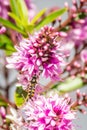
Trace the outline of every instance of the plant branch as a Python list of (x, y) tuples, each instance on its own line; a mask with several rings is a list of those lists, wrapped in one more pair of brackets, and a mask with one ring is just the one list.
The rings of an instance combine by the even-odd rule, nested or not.
[(16, 105), (8, 100), (8, 99), (1, 95), (0, 94), (0, 99), (1, 99), (9, 105), (15, 108), (16, 108)]

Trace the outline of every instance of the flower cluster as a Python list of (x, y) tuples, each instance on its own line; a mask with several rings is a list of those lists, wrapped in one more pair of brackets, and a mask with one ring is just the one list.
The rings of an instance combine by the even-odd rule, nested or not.
[[(34, 130), (36, 129), (38, 130), (40, 129), (45, 130), (49, 129), (50, 130), (58, 129), (63, 130), (68, 130), (72, 128), (72, 120), (75, 118), (74, 115), (70, 109), (70, 107), (64, 99), (60, 99), (56, 94), (56, 96), (48, 98), (46, 98), (42, 96), (37, 96), (37, 97), (34, 102), (30, 101), (23, 107), (25, 108), (22, 108), (22, 114), (27, 125), (24, 125), (30, 130), (30, 129)], [(28, 123), (28, 122), (30, 122), (29, 126)]]
[(59, 33), (55, 32), (54, 28), (46, 26), (42, 28), (40, 32), (39, 32), (33, 36), (30, 36), (30, 38), (26, 40), (26, 39), (20, 42), (20, 46), (16, 46), (16, 48), (17, 52), (13, 53), (12, 57), (8, 58), (7, 58), (9, 65), (7, 65), (11, 68), (12, 67), (18, 70), (19, 70), (20, 74), (19, 78), (20, 82), (24, 85), (27, 85), (34, 75), (40, 76), (38, 75), (43, 74), (41, 75), (47, 78), (50, 77), (53, 81), (54, 79), (59, 80), (60, 78), (59, 74), (60, 75), (62, 71), (61, 65), (62, 66), (64, 63), (64, 56), (61, 52), (60, 45), (61, 47), (61, 42), (57, 42), (58, 34)]
[(37, 96), (37, 98), (32, 100), (28, 100), (30, 101), (23, 107), (19, 109), (18, 114), (19, 112), (22, 118), (23, 118), (22, 123), (20, 122), (21, 120), (18, 122), (17, 123), (15, 119), (14, 122), (16, 122), (16, 125), (23, 130), (27, 129), (28, 130), (71, 130), (73, 126), (72, 121), (74, 118), (75, 120), (75, 113), (71, 110), (70, 109), (70, 105), (68, 105), (67, 101), (62, 98), (60, 98), (56, 95), (53, 97), (46, 98), (42, 96)]
[(80, 20), (76, 22), (73, 22), (72, 25), (72, 30), (70, 31), (69, 32), (67, 35), (65, 40), (69, 42), (71, 41), (72, 42), (77, 46), (79, 46), (83, 43), (87, 41), (87, 18)]

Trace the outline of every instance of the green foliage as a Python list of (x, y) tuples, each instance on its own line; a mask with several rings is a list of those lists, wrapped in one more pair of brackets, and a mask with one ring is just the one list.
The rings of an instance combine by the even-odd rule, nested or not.
[[(10, 4), (12, 12), (9, 12), (9, 16), (13, 19), (14, 19), (15, 22), (18, 28), (19, 28), (25, 32), (26, 36), (28, 36), (28, 32), (31, 32), (33, 29), (33, 24), (30, 24), (29, 21), (28, 14), (28, 10), (26, 5), (24, 1), (25, 0), (19, 0), (13, 1), (15, 0), (10, 0)], [(13, 3), (16, 5), (15, 7), (13, 4)]]
[(78, 14), (78, 18), (80, 19), (84, 19), (86, 16), (86, 14), (82, 12)]
[[(41, 10), (32, 20), (31, 22), (29, 21), (28, 14), (28, 10), (26, 5), (24, 1), (25, 0), (15, 0), (17, 1), (13, 0), (10, 0), (11, 11), (13, 11), (8, 13), (11, 18), (14, 19), (16, 24), (19, 29), (20, 27), (20, 30), (22, 30), (26, 33), (26, 37), (28, 33), (32, 33), (34, 29), (34, 25), (37, 20), (43, 15), (46, 10), (46, 9)], [(20, 32), (23, 36), (25, 34), (23, 34)]]
[[(4, 19), (0, 17), (0, 24), (1, 24), (7, 27), (8, 28), (12, 29), (18, 32), (24, 36), (24, 37), (28, 37), (28, 34), (33, 32), (35, 28), (35, 30), (37, 30), (41, 28), (43, 26), (47, 24), (48, 24), (54, 20), (59, 16), (63, 14), (66, 10), (66, 8), (64, 8), (60, 10), (54, 11), (56, 12), (51, 13), (45, 18), (40, 22), (36, 24), (36, 23), (42, 16), (46, 11), (46, 9), (41, 10), (32, 20), (31, 22), (29, 21), (28, 14), (28, 10), (26, 5), (24, 1), (25, 0), (10, 0), (10, 2), (11, 12), (8, 13), (9, 15), (15, 22), (13, 23), (8, 20)], [(0, 35), (0, 48), (5, 50), (7, 55), (13, 54), (12, 53), (14, 50), (15, 52), (14, 46), (13, 48), (12, 41), (7, 37), (9, 36), (4, 35)]]
[(8, 28), (10, 28), (24, 35), (25, 37), (26, 35), (26, 33), (14, 24), (11, 22), (0, 17), (0, 23), (7, 27)]
[(5, 51), (7, 55), (11, 55), (15, 50), (15, 49), (12, 42), (9, 37), (3, 34), (1, 35), (0, 36), (0, 49), (6, 50)]
[(80, 14), (79, 12), (75, 18), (75, 21), (77, 21), (81, 19), (83, 19), (87, 16), (86, 15), (84, 12), (80, 12)]
[(10, 0), (11, 13), (10, 11), (8, 14), (15, 22), (13, 23), (8, 20), (6, 20), (2, 18), (0, 18), (0, 23), (8, 28), (10, 28), (20, 33), (25, 37), (28, 37), (28, 34), (34, 32), (32, 31), (40, 29), (43, 26), (50, 23), (55, 20), (55, 19), (63, 14), (66, 10), (66, 8), (61, 9), (51, 13), (39, 22), (39, 23), (37, 22), (42, 16), (46, 11), (46, 9), (41, 10), (31, 21), (29, 21), (29, 17), (28, 15), (29, 11), (24, 0)]
[[(0, 106), (8, 107), (6, 106), (8, 105), (1, 97), (0, 99)], [(1, 95), (1, 94), (0, 93), (0, 95)]]
[(9, 13), (9, 16), (15, 20), (16, 24), (21, 30), (25, 30), (26, 36), (28, 32), (32, 32), (33, 28), (34, 30), (34, 25), (32, 24), (25, 24), (25, 22), (24, 22), (13, 13)]
[(26, 24), (28, 24), (28, 10), (26, 5), (24, 1), (25, 0), (16, 0), (16, 5), (18, 9), (20, 19)]
[(24, 1), (25, 0), (10, 0), (10, 4), (11, 10), (14, 15), (18, 17), (18, 18), (26, 23), (27, 22), (28, 24), (28, 10), (26, 5)]
[(12, 12), (17, 16), (19, 16), (19, 14), (17, 6), (16, 0), (10, 0), (10, 7)]
[(50, 23), (56, 19), (58, 17), (62, 15), (62, 14), (66, 12), (66, 8), (62, 8), (64, 9), (61, 9), (51, 13), (47, 16), (39, 23), (35, 26), (36, 31), (37, 30), (41, 28), (43, 26)]
[(24, 91), (20, 85), (19, 87), (17, 87), (14, 98), (15, 100), (15, 104), (19, 107), (23, 105), (27, 96), (27, 92)]
[(59, 92), (64, 93), (73, 91), (78, 89), (82, 87), (83, 87), (83, 82), (81, 78), (79, 77), (74, 78), (76, 79), (70, 79), (72, 78), (67, 79), (64, 83), (59, 84), (57, 87)]
[(32, 18), (31, 24), (34, 24), (37, 20), (38, 22), (38, 20), (46, 11), (46, 9), (41, 10), (33, 19)]
[[(22, 25), (21, 19), (15, 14), (11, 12), (9, 12), (8, 15), (15, 20), (15, 21), (18, 27), (19, 24)], [(20, 26), (19, 25), (19, 27), (20, 27)]]

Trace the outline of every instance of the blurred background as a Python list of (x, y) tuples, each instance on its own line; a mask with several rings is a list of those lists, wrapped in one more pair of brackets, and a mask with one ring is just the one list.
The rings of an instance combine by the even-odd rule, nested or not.
[[(0, 87), (1, 85), (0, 93), (1, 91), (4, 95), (5, 94), (3, 90), (3, 88), (5, 88), (7, 84), (9, 85), (10, 83), (11, 88), (10, 86), (10, 90), (9, 92), (7, 88), (6, 92), (7, 90), (9, 94), (9, 97), (7, 97), (11, 100), (9, 101), (14, 101), (14, 92), (16, 87), (15, 86), (16, 79), (17, 75), (17, 72), (14, 70), (6, 70), (5, 66), (4, 66), (6, 62), (5, 57), (5, 53), (2, 51), (0, 51)], [(36, 6), (36, 8), (37, 12), (44, 8), (57, 7), (55, 6), (60, 7), (64, 7), (64, 3), (67, 1), (70, 6), (72, 2), (72, 0), (33, 0), (33, 2)], [(75, 117), (77, 118), (74, 122), (74, 124), (76, 128), (76, 130), (87, 130), (87, 115), (84, 115), (78, 112), (78, 116)], [(41, 79), (41, 83), (44, 85), (46, 85), (47, 81), (45, 79)], [(85, 87), (81, 89), (81, 91), (87, 93), (87, 87)], [(66, 18), (67, 14), (68, 13), (65, 13), (62, 18), (62, 21)], [(73, 92), (74, 93), (69, 94), (73, 97), (74, 97), (75, 93)]]

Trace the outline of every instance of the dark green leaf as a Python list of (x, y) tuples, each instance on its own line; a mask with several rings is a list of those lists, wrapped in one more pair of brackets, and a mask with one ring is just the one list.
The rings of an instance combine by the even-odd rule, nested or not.
[(62, 8), (64, 9), (61, 9), (51, 13), (39, 23), (35, 26), (35, 30), (36, 28), (37, 30), (41, 28), (43, 26), (50, 23), (56, 19), (56, 18), (60, 16), (65, 12), (68, 10), (66, 8)]
[(86, 14), (81, 12), (81, 13), (78, 14), (78, 19), (84, 19), (86, 16)]
[(27, 96), (27, 92), (24, 91), (20, 85), (19, 88), (18, 86), (15, 93), (15, 97), (14, 97), (16, 105), (19, 107), (23, 105)]
[(7, 55), (12, 54), (15, 50), (15, 49), (12, 42), (9, 37), (3, 34), (1, 35), (0, 36), (0, 49), (1, 49), (5, 50)]

